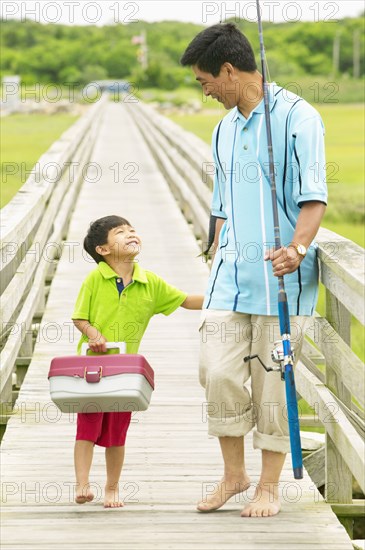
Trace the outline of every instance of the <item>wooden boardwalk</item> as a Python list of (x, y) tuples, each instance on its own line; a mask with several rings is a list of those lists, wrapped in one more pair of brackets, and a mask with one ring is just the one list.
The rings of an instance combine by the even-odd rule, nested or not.
[[(50, 401), (47, 376), (50, 359), (54, 356), (74, 354), (78, 335), (69, 320), (81, 280), (93, 266), (81, 254), (83, 236), (90, 221), (106, 214), (119, 214), (130, 220), (142, 236), (144, 249), (140, 259), (142, 265), (157, 272), (173, 284), (189, 292), (203, 293), (208, 273), (207, 267), (198, 256), (198, 246), (146, 146), (123, 105), (110, 103), (91, 160), (100, 164), (102, 176), (96, 183), (85, 182), (76, 204), (63, 254), (54, 277), (31, 363), (2, 443), (2, 550), (57, 550), (62, 548), (134, 550), (297, 550), (352, 550), (351, 541), (329, 506), (324, 502), (307, 475), (302, 482), (294, 482), (289, 458), (286, 463), (281, 484), (283, 507), (281, 514), (273, 518), (241, 518), (239, 512), (253, 495), (253, 488), (245, 495), (231, 500), (222, 511), (206, 515), (195, 512), (195, 502), (210, 491), (223, 472), (217, 440), (206, 435), (204, 393), (198, 382), (198, 335), (199, 313), (180, 309), (170, 317), (159, 316), (152, 319), (141, 348), (156, 371), (156, 388), (150, 409), (133, 417), (127, 440), (126, 459), (121, 481), (122, 492), (127, 506), (123, 509), (105, 510), (102, 505), (102, 489), (105, 478), (103, 450), (96, 447), (91, 479), (96, 496), (94, 503), (81, 506), (74, 504), (73, 448), (76, 418), (60, 414)], [(257, 482), (260, 468), (260, 453), (252, 450), (252, 440), (248, 436), (246, 447), (247, 466), (253, 482)], [(138, 168), (134, 182), (122, 181), (132, 170), (125, 163), (135, 163)], [(118, 161), (120, 168), (121, 180), (115, 183), (113, 166)]]

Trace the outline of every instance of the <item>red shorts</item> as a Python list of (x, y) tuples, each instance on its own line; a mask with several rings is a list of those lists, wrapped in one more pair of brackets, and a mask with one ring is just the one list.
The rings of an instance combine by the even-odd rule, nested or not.
[(124, 446), (127, 432), (131, 419), (131, 412), (101, 412), (97, 413), (78, 413), (77, 418), (77, 427), (76, 440), (85, 440), (92, 441), (96, 444), (103, 447), (120, 446)]

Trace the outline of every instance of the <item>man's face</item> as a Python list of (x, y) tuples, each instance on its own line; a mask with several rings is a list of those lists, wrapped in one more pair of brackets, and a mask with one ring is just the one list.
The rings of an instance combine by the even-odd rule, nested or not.
[(225, 64), (221, 68), (219, 75), (215, 77), (210, 73), (205, 72), (201, 70), (195, 65), (192, 68), (197, 80), (201, 85), (205, 96), (210, 96), (214, 99), (223, 104), (224, 107), (228, 110), (238, 105), (239, 99), (239, 83), (235, 76), (232, 66)]

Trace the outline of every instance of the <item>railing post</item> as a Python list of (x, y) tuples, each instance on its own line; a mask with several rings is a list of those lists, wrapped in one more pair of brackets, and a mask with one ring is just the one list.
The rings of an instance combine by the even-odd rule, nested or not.
[[(326, 431), (326, 488), (325, 497), (327, 502), (331, 503), (352, 504), (352, 473), (343, 459), (334, 442)], [(351, 336), (351, 316), (349, 312), (330, 291), (326, 288), (326, 318), (343, 340), (350, 346)], [(351, 409), (351, 393), (338, 379), (336, 373), (331, 364), (327, 362), (326, 367), (326, 385), (347, 407)], [(348, 533), (352, 538), (353, 530), (353, 520), (350, 518), (342, 518), (341, 521)]]
[[(326, 317), (328, 321), (344, 341), (351, 347), (351, 316), (349, 312), (333, 294), (326, 288)], [(351, 392), (343, 385), (341, 381), (338, 381), (337, 376), (332, 368), (331, 364), (326, 364), (326, 384), (345, 405), (351, 410)]]
[[(326, 466), (325, 487), (325, 498), (327, 502), (331, 503), (352, 504), (352, 474), (335, 445), (330, 436), (326, 432), (326, 457), (325, 462)], [(343, 524), (351, 538), (353, 537), (353, 520), (350, 518), (341, 518), (341, 523)]]

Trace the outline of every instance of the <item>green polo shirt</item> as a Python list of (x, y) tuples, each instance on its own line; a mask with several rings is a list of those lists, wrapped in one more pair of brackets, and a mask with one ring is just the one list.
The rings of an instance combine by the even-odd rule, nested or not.
[[(132, 282), (119, 294), (115, 279), (120, 278), (106, 262), (100, 262), (97, 268), (88, 274), (81, 287), (71, 319), (81, 319), (88, 320), (92, 326), (96, 327), (108, 341), (126, 342), (126, 353), (137, 353), (140, 342), (151, 317), (156, 314), (161, 313), (168, 315), (175, 311), (186, 299), (187, 294), (170, 285), (153, 272), (142, 269), (138, 263), (134, 264)], [(80, 353), (81, 344), (89, 340), (83, 334), (78, 345), (78, 353)]]

